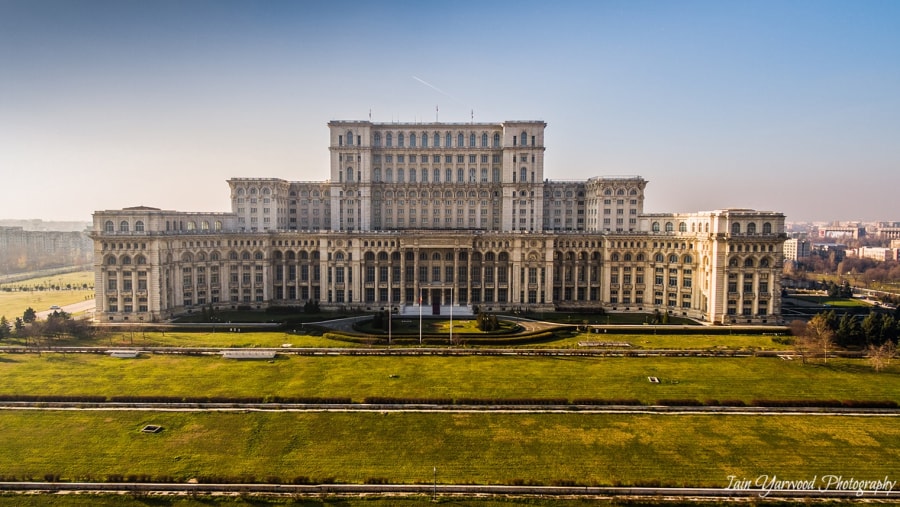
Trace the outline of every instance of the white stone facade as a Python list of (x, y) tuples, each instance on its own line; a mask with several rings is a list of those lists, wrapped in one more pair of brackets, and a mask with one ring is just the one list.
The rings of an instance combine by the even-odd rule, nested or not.
[(324, 308), (373, 310), (417, 304), (463, 304), (493, 311), (573, 309), (642, 312), (665, 311), (715, 323), (776, 323), (780, 321), (780, 276), (785, 235), (783, 214), (740, 209), (686, 214), (644, 214), (645, 179), (637, 176), (597, 177), (582, 181), (555, 181), (544, 178), (544, 122), (396, 124), (338, 121), (329, 123), (331, 160), (330, 181), (294, 182), (277, 179), (230, 179), (232, 213), (187, 213), (142, 207), (94, 212), (94, 232), (98, 318), (103, 321), (156, 321), (211, 305), (218, 308), (296, 306), (315, 299)]

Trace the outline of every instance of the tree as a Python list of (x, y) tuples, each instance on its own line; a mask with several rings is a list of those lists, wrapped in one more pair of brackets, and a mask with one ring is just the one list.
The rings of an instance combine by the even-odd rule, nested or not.
[(795, 352), (800, 355), (803, 363), (807, 363), (807, 358), (822, 356), (827, 364), (827, 354), (828, 350), (833, 344), (835, 333), (828, 327), (826, 315), (821, 313), (816, 315), (804, 326), (801, 321), (793, 321), (790, 326), (793, 334), (796, 336), (795, 343)]
[(15, 331), (17, 336), (21, 336), (23, 334), (25, 326), (25, 323), (21, 317), (16, 317), (14, 324)]
[(882, 324), (881, 337), (884, 343), (896, 342), (898, 337), (898, 327), (896, 319), (891, 314), (887, 314), (882, 317)]
[(872, 311), (864, 318), (861, 324), (862, 332), (867, 344), (881, 345), (883, 341), (881, 336), (882, 330), (882, 326), (881, 317), (879, 313)]
[(862, 338), (862, 333), (859, 322), (854, 316), (849, 313), (845, 313), (841, 318), (839, 322), (836, 337), (838, 344), (845, 347), (848, 346), (861, 345), (865, 342)]
[(23, 316), (23, 321), (26, 323), (33, 323), (36, 319), (36, 313), (34, 309), (30, 307), (29, 307), (24, 311)]
[(876, 372), (880, 371), (890, 365), (891, 361), (896, 357), (896, 346), (893, 341), (888, 341), (883, 344), (878, 346), (873, 345), (869, 345), (868, 350), (868, 361)]
[(8, 320), (7, 320), (6, 316), (0, 316), (0, 340), (4, 339), (10, 336), (11, 332), (11, 327)]

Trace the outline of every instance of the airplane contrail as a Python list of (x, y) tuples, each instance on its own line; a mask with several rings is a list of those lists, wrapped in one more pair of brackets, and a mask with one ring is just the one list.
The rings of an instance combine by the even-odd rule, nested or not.
[(461, 105), (466, 106), (466, 104), (460, 100), (446, 92), (416, 76), (410, 76), (415, 80), (428, 87), (436, 91), (441, 94), (446, 96)]

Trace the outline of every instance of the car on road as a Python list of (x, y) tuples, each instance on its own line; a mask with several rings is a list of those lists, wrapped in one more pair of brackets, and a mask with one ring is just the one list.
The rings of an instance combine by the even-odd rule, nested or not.
[(61, 310), (61, 307), (58, 305), (53, 305), (48, 309), (51, 311), (57, 311)]

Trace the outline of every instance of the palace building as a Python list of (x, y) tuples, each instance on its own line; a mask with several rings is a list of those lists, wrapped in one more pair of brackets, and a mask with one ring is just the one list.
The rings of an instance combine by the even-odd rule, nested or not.
[(492, 312), (567, 310), (625, 312), (666, 312), (710, 323), (772, 324), (780, 322), (780, 277), (783, 258), (784, 214), (738, 208), (694, 213), (647, 214), (643, 212), (646, 180), (638, 176), (600, 176), (581, 181), (556, 181), (544, 178), (544, 121), (509, 121), (501, 123), (375, 123), (368, 121), (332, 121), (330, 127), (330, 179), (323, 181), (289, 181), (272, 178), (230, 178), (232, 210), (226, 213), (192, 213), (138, 207), (94, 212), (93, 230), (97, 319), (106, 322), (152, 322), (210, 307), (225, 309), (301, 306), (312, 299), (324, 309), (384, 310), (418, 314), (424, 305), (428, 314), (469, 314), (473, 308)]

